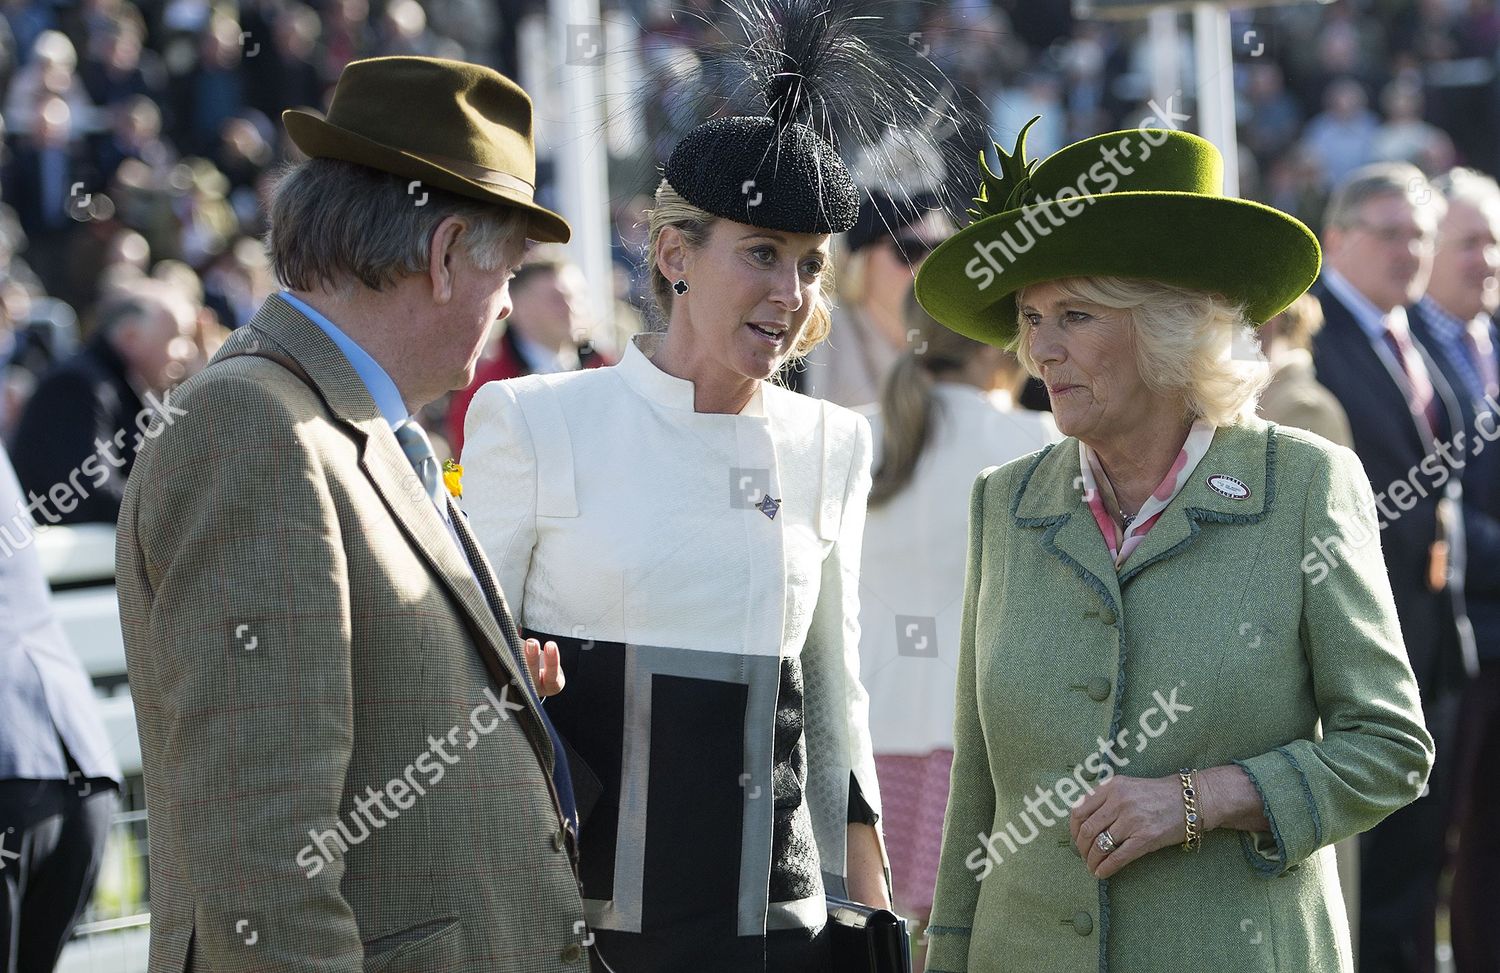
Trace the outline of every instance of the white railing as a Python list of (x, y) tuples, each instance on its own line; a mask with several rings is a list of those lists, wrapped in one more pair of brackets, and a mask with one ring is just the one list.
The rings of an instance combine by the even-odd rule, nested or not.
[[(115, 526), (89, 523), (38, 530), (35, 543), (52, 590), (53, 611), (68, 640), (100, 694), (98, 704), (105, 731), (127, 782), (125, 792), (139, 799), (142, 765), (135, 716), (126, 676), (126, 664), (114, 577)], [(147, 862), (146, 811), (124, 805), (116, 815), (93, 900), (57, 965), (59, 973), (129, 973), (146, 970), (150, 916), (146, 890)]]

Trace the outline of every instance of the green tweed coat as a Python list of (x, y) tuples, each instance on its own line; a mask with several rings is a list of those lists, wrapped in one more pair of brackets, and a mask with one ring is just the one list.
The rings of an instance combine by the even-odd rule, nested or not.
[[(1380, 552), (1372, 492), (1356, 455), (1315, 435), (1255, 420), (1220, 430), (1194, 474), (1118, 574), (1081, 495), (1078, 443), (1073, 438), (980, 475), (974, 488), (958, 686), (952, 787), (929, 937), (928, 971), (1161, 973), (1166, 970), (1348, 972), (1352, 965), (1332, 846), (1418, 797), (1434, 758)], [(1271, 832), (1210, 831), (1196, 855), (1172, 846), (1139, 859), (1105, 882), (1094, 880), (1072, 846), (1065, 813), (1102, 774), (1157, 777), (1234, 762), (1245, 769), (1262, 795)], [(1332, 565), (1315, 544), (1338, 536), (1367, 540)]]

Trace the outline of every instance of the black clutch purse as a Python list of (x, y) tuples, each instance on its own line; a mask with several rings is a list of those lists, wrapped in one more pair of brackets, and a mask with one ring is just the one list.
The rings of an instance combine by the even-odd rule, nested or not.
[(827, 899), (828, 923), (831, 939), (832, 973), (911, 973), (911, 951), (907, 920), (889, 911), (829, 895)]

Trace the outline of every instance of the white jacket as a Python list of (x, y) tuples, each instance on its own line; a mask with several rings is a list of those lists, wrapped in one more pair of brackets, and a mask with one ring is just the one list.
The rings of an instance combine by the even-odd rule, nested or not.
[[(769, 697), (752, 687), (745, 729), (747, 835), (771, 804), (751, 797), (771, 790), (769, 751), (775, 696), (774, 674), (784, 656), (799, 657), (805, 679), (806, 791), (823, 876), (843, 878), (850, 772), (873, 809), (879, 809), (864, 691), (859, 682), (859, 569), (872, 440), (863, 416), (763, 382), (741, 415), (695, 413), (693, 384), (660, 371), (647, 357), (659, 335), (635, 337), (616, 367), (491, 382), (475, 395), (466, 419), (464, 506), (523, 628), (601, 643), (623, 643), (642, 660), (669, 651), (673, 660), (702, 659), (704, 668), (685, 673), (698, 679), (728, 660), (733, 671), (772, 673)], [(627, 907), (617, 864), (615, 902), (590, 902), (591, 924), (639, 932), (639, 917), (609, 912)], [(741, 932), (788, 924), (792, 917), (767, 918), (763, 893), (758, 906), (742, 897)], [(807, 925), (822, 924), (821, 896), (798, 906)], [(756, 507), (768, 496), (780, 504)]]
[[(970, 489), (980, 471), (1030, 453), (1062, 438), (1049, 413), (1003, 407), (976, 387), (938, 381), (933, 389), (938, 410), (933, 434), (906, 489), (868, 513), (863, 554), (861, 613), (863, 683), (869, 691), (874, 748), (880, 754), (919, 755), (953, 747), (954, 695), (964, 587)], [(878, 456), (884, 426), (877, 408), (869, 410)]]

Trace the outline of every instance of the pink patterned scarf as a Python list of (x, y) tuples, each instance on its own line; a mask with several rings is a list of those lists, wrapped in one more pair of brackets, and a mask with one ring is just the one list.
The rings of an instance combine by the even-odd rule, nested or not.
[(1079, 440), (1080, 464), (1085, 499), (1107, 545), (1117, 570), (1122, 566), (1159, 518), (1162, 512), (1187, 482), (1211, 444), (1216, 427), (1203, 418), (1199, 418), (1193, 424), (1181, 450), (1165, 476), (1124, 530), (1110, 511), (1120, 509), (1112, 486), (1094, 450)]

